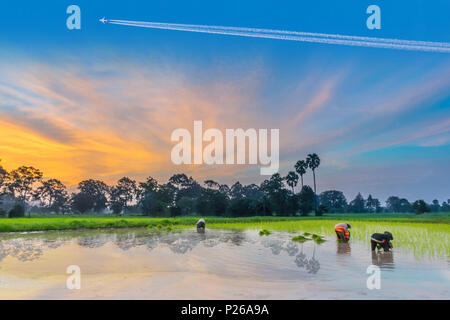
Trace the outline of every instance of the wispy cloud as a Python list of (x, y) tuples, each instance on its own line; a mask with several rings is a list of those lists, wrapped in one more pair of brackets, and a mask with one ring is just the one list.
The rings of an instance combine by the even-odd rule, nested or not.
[[(415, 79), (391, 84), (387, 89), (384, 78), (401, 79), (405, 77), (405, 69), (385, 70), (385, 76), (374, 86), (359, 85), (354, 79), (357, 66), (348, 64), (311, 68), (291, 78), (289, 87), (279, 84), (275, 89), (270, 86), (270, 66), (259, 65), (239, 69), (234, 66), (236, 75), (232, 79), (219, 75), (199, 80), (184, 70), (150, 65), (144, 66), (124, 60), (88, 64), (80, 61), (65, 65), (33, 62), (0, 69), (0, 158), (8, 169), (25, 164), (33, 165), (43, 170), (47, 176), (59, 177), (70, 186), (85, 178), (96, 177), (110, 183), (125, 175), (141, 179), (149, 175), (165, 181), (173, 172), (185, 172), (200, 180), (211, 178), (228, 183), (238, 180), (245, 183), (262, 181), (257, 166), (198, 166), (194, 165), (174, 166), (170, 160), (171, 143), (170, 136), (175, 128), (192, 128), (194, 120), (202, 120), (205, 128), (280, 128), (281, 174), (291, 170), (294, 162), (312, 152), (318, 152), (322, 156), (321, 187), (332, 187), (340, 181), (343, 191), (349, 185), (361, 186), (363, 167), (351, 171), (352, 159), (365, 152), (410, 143), (420, 146), (448, 144), (448, 112), (430, 110), (429, 106), (443, 100), (448, 95), (449, 79), (446, 66), (417, 75)], [(410, 112), (418, 112), (421, 117), (410, 118)], [(389, 173), (394, 169), (390, 167), (382, 169)], [(401, 176), (407, 177), (406, 171)]]
[[(3, 78), (9, 81), (0, 85), (0, 113), (2, 119), (0, 151), (5, 165), (11, 167), (29, 163), (43, 169), (47, 175), (61, 177), (71, 184), (87, 177), (100, 177), (109, 183), (121, 175), (142, 176), (164, 172), (176, 172), (182, 168), (171, 165), (170, 152), (173, 144), (170, 140), (171, 132), (178, 127), (192, 129), (194, 120), (202, 120), (205, 126), (223, 129), (239, 125), (245, 128), (251, 121), (251, 114), (245, 112), (252, 87), (255, 79), (244, 78), (238, 83), (230, 84), (219, 80), (206, 84), (194, 85), (177, 73), (163, 74), (160, 69), (144, 70), (132, 65), (119, 66), (112, 64), (109, 68), (121, 70), (120, 76), (95, 77), (81, 64), (74, 68), (41, 64), (26, 70), (17, 70), (12, 74), (4, 74)], [(230, 175), (243, 169), (234, 166), (215, 169), (216, 174)], [(189, 171), (198, 169), (198, 174), (210, 174), (209, 169), (183, 167)], [(248, 91), (243, 96), (240, 91), (247, 87)], [(19, 72), (22, 77), (14, 77)]]

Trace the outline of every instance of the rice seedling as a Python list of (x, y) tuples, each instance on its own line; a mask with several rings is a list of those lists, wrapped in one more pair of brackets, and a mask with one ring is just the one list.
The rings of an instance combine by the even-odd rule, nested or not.
[(271, 234), (271, 232), (265, 229), (261, 230), (259, 232), (260, 237), (261, 236), (267, 236)]
[(305, 242), (313, 239), (311, 238), (306, 238), (306, 237), (302, 235), (299, 235), (294, 237), (290, 240), (297, 242), (301, 242), (299, 243)]

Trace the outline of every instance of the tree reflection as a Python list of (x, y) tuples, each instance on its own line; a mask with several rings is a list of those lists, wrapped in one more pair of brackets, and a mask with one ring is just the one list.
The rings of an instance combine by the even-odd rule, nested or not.
[(39, 259), (46, 250), (56, 249), (69, 244), (75, 244), (83, 248), (93, 249), (102, 247), (109, 243), (123, 251), (127, 251), (133, 248), (143, 247), (150, 251), (158, 247), (167, 248), (173, 253), (182, 255), (191, 251), (200, 244), (207, 249), (221, 245), (238, 246), (246, 244), (259, 245), (270, 250), (273, 255), (279, 255), (283, 252), (291, 257), (295, 257), (294, 263), (300, 268), (304, 268), (309, 273), (316, 273), (320, 268), (320, 263), (315, 257), (316, 244), (314, 244), (313, 255), (309, 260), (303, 250), (303, 243), (300, 250), (298, 243), (273, 237), (256, 238), (248, 235), (243, 231), (209, 230), (203, 234), (188, 230), (169, 232), (161, 231), (135, 230), (131, 231), (121, 230), (119, 231), (109, 231), (98, 233), (87, 232), (79, 233), (74, 232), (68, 233), (32, 235), (27, 235), (22, 238), (16, 238), (0, 240), (0, 261), (9, 256), (25, 262)]
[(305, 267), (305, 266), (307, 262), (307, 257), (305, 253), (303, 253), (303, 242), (301, 245), (301, 251), (296, 257), (295, 262), (298, 267), (301, 268)]
[(28, 261), (32, 261), (38, 259), (42, 256), (43, 252), (42, 245), (46, 245), (41, 242), (39, 244), (35, 244), (29, 241), (21, 239), (14, 239), (7, 242), (0, 242), (0, 261), (9, 256), (13, 257), (19, 260), (24, 262)]
[(306, 254), (303, 251), (303, 244), (302, 242), (300, 253), (297, 254), (294, 261), (298, 268), (305, 268), (308, 273), (316, 274), (320, 269), (320, 263), (315, 257), (315, 253), (317, 244), (314, 243), (313, 249), (313, 253), (311, 259), (308, 259)]

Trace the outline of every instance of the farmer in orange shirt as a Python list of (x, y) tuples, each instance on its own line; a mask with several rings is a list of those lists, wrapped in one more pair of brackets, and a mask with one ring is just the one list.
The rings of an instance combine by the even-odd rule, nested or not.
[(338, 240), (340, 240), (343, 242), (348, 242), (350, 239), (350, 232), (349, 230), (351, 227), (349, 223), (340, 223), (335, 226), (335, 230)]

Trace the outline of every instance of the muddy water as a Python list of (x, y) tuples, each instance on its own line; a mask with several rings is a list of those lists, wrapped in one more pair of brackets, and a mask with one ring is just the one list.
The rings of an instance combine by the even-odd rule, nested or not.
[[(294, 234), (284, 233), (274, 233), (269, 236), (259, 236), (256, 231), (207, 230), (203, 235), (192, 229), (168, 233), (164, 232), (152, 232), (145, 229), (55, 232), (0, 235), (0, 298), (51, 299), (450, 299), (450, 273), (448, 257), (418, 257), (407, 251), (396, 250), (391, 253), (372, 254), (365, 243), (338, 244), (333, 237), (321, 245), (310, 242), (299, 244), (289, 241)], [(80, 266), (81, 274), (81, 289), (67, 289), (66, 282), (69, 275), (65, 272), (70, 265)], [(372, 264), (380, 267), (380, 289), (367, 289), (367, 268)]]

